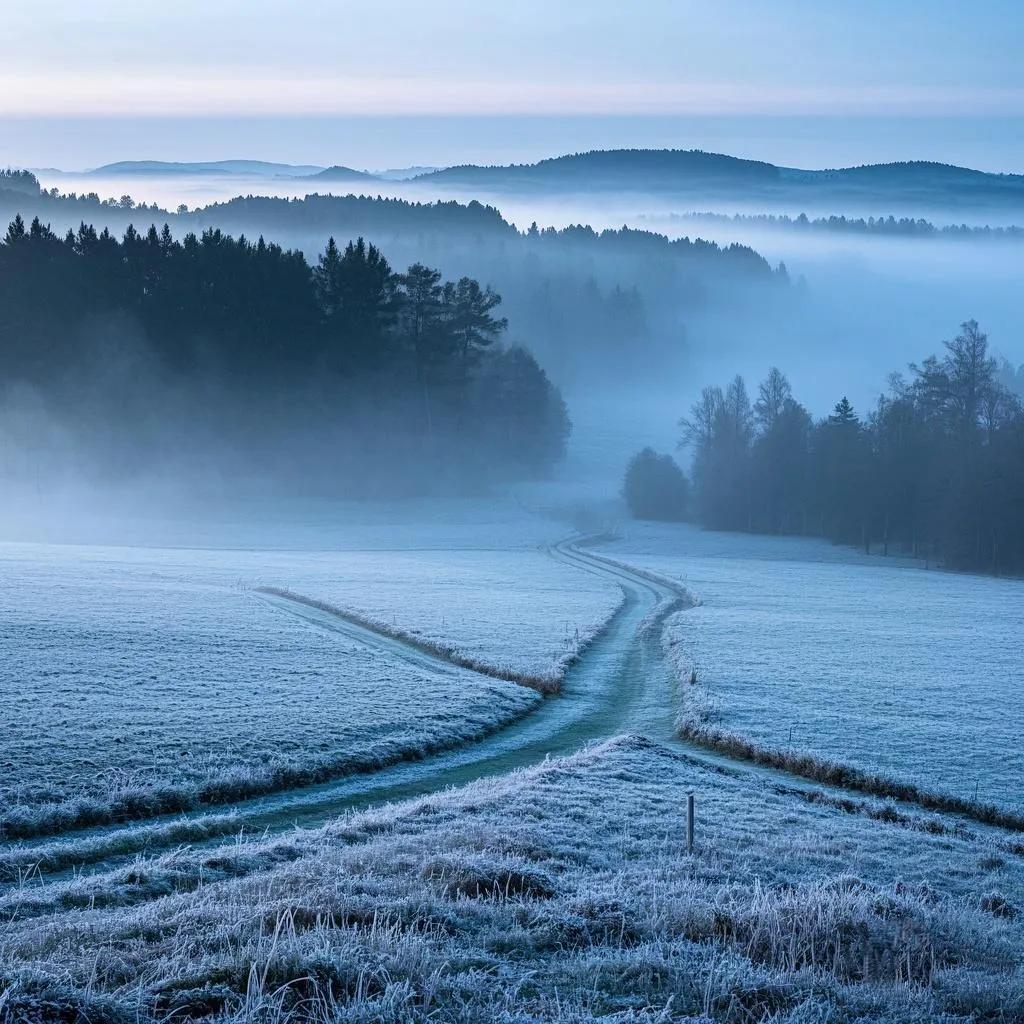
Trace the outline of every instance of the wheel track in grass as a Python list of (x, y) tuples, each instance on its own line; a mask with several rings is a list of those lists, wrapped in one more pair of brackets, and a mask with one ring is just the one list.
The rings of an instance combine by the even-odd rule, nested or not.
[[(699, 742), (678, 738), (675, 730), (678, 684), (662, 653), (660, 625), (669, 612), (693, 604), (684, 587), (672, 581), (585, 550), (603, 537), (566, 540), (548, 549), (553, 559), (616, 583), (623, 589), (624, 602), (566, 671), (559, 694), (545, 698), (533, 710), (478, 741), (325, 782), (171, 816), (64, 833), (56, 837), (13, 844), (27, 870), (47, 847), (66, 847), (65, 862), (51, 871), (41, 870), (46, 882), (66, 881), (81, 869), (93, 874), (129, 865), (138, 855), (155, 856), (186, 848), (200, 862), (207, 849), (223, 844), (230, 833), (280, 834), (297, 825), (311, 829), (343, 814), (429, 794), (542, 762), (547, 757), (571, 753), (588, 743), (630, 731), (670, 746), (695, 764), (816, 800), (851, 803), (848, 788), (799, 777), (782, 769), (716, 751)], [(303, 618), (310, 626), (330, 630), (414, 664), (451, 667), (451, 661), (418, 645), (318, 606), (308, 599), (297, 599), (276, 593), (260, 596), (282, 612)], [(181, 838), (189, 822), (196, 823), (196, 838)], [(867, 802), (859, 812), (846, 807), (847, 813), (873, 813)], [(139, 893), (139, 902), (163, 895)], [(82, 843), (81, 856), (73, 847)]]
[[(350, 772), (330, 781), (215, 805), (209, 804), (190, 812), (61, 832), (57, 835), (13, 843), (0, 865), (9, 878), (36, 865), (47, 881), (70, 877), (77, 870), (87, 868), (92, 873), (124, 865), (140, 854), (151, 856), (169, 852), (189, 842), (187, 822), (196, 822), (196, 847), (224, 841), (227, 831), (280, 832), (297, 825), (311, 828), (348, 810), (365, 808), (433, 792), (541, 762), (547, 757), (570, 753), (586, 743), (627, 731), (644, 731), (659, 707), (663, 713), (658, 739), (671, 737), (672, 713), (666, 690), (670, 678), (654, 644), (640, 642), (640, 628), (657, 609), (679, 599), (679, 587), (591, 554), (579, 546), (600, 538), (577, 538), (552, 545), (547, 552), (558, 562), (617, 583), (623, 591), (623, 603), (566, 669), (557, 695), (550, 695), (521, 717), (499, 724), (485, 738), (357, 773)], [(466, 670), (465, 661), (341, 610), (332, 610), (309, 598), (274, 590), (253, 593), (255, 598), (318, 629), (324, 629), (380, 651), (404, 663), (452, 672), (453, 665)], [(201, 838), (200, 821), (211, 837)]]
[(390, 626), (383, 622), (280, 587), (260, 586), (251, 592), (269, 603), (305, 619), (319, 627), (329, 627), (332, 631), (346, 636), (355, 641), (382, 651), (392, 657), (433, 671), (453, 667), (466, 670), (533, 689), (545, 696), (558, 692), (559, 681), (555, 673), (545, 674), (529, 673), (495, 665), (463, 654), (452, 644), (424, 638), (412, 631)]

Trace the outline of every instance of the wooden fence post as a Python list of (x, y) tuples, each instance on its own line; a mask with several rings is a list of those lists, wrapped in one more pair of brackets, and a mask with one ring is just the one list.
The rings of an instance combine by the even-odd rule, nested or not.
[(686, 834), (687, 850), (687, 854), (692, 854), (694, 846), (695, 814), (695, 796), (693, 792), (687, 793), (687, 830)]

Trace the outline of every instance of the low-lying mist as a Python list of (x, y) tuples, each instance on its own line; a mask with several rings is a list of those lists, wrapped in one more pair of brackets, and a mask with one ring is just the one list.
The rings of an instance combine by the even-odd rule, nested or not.
[[(1020, 239), (876, 237), (855, 233), (795, 231), (689, 215), (694, 211), (731, 215), (781, 214), (793, 217), (808, 211), (787, 203), (753, 204), (697, 196), (685, 211), (671, 197), (639, 193), (489, 193), (425, 182), (370, 182), (364, 191), (418, 202), (482, 200), (496, 205), (505, 219), (525, 231), (532, 223), (560, 228), (582, 223), (599, 230), (629, 226), (677, 238), (687, 236), (752, 247), (774, 265), (783, 262), (800, 291), (799, 301), (776, 302), (772, 312), (738, 294), (727, 302), (728, 314), (700, 307), (686, 296), (668, 309), (638, 283), (644, 306), (644, 328), (659, 341), (657, 359), (668, 359), (670, 373), (696, 371), (704, 378), (743, 360), (752, 372), (766, 364), (785, 362), (810, 399), (824, 410), (841, 391), (862, 404), (873, 400), (880, 375), (876, 355), (896, 365), (918, 358), (969, 316), (986, 324), (995, 350), (1013, 362), (1024, 361), (1024, 317), (1016, 300)], [(190, 175), (160, 176), (135, 175), (108, 179), (62, 177), (53, 181), (63, 189), (128, 190), (137, 201), (159, 202), (172, 210), (180, 202), (203, 205), (239, 194), (238, 176)], [(913, 203), (890, 209), (829, 209), (827, 215), (927, 217), (933, 225), (1006, 223), (997, 211)], [(537, 295), (520, 288), (498, 254), (474, 274), (496, 284), (516, 313), (512, 327), (521, 343), (536, 349), (528, 320)], [(308, 182), (280, 177), (244, 179), (246, 188), (255, 194), (303, 197), (311, 190)], [(463, 247), (441, 252), (434, 243), (434, 254), (449, 273), (467, 273), (479, 254)], [(572, 390), (579, 367), (540, 346), (547, 366), (560, 383)], [(581, 259), (574, 268), (611, 288), (615, 274)], [(311, 231), (306, 237), (281, 239), (309, 250), (324, 240)], [(349, 183), (322, 189), (340, 194), (364, 190)], [(416, 240), (395, 239), (405, 249), (404, 258), (415, 256)], [(246, 233), (259, 234), (260, 225), (253, 222)], [(621, 370), (607, 352), (617, 379)], [(624, 287), (636, 284), (620, 273)], [(664, 366), (651, 375), (661, 381)]]
[[(546, 250), (517, 245), (499, 231), (492, 239), (470, 231), (392, 229), (366, 232), (400, 268), (418, 260), (440, 268), (447, 277), (471, 276), (501, 292), (509, 322), (506, 342), (529, 349), (565, 396), (573, 428), (566, 459), (553, 471), (568, 489), (595, 496), (616, 494), (627, 457), (643, 445), (672, 451), (679, 437), (678, 421), (707, 384), (724, 383), (737, 373), (756, 383), (771, 366), (781, 366), (813, 416), (823, 416), (845, 395), (861, 414), (872, 409), (890, 374), (938, 349), (964, 319), (975, 318), (989, 334), (992, 351), (1015, 365), (1024, 362), (1024, 314), (1019, 303), (1021, 239), (993, 236), (892, 236), (853, 231), (798, 230), (720, 215), (805, 212), (705, 201), (684, 210), (668, 198), (640, 193), (471, 195), (467, 190), (413, 182), (372, 182), (372, 193), (423, 202), (480, 199), (496, 204), (502, 216), (525, 233), (532, 223), (559, 228), (582, 223), (598, 230), (622, 227), (751, 247), (773, 267), (785, 263), (789, 284), (736, 279), (703, 269), (667, 272), (664, 255), (636, 256), (565, 242)], [(289, 411), (225, 417), (215, 431), (196, 407), (231, 407), (217, 394), (185, 397), (166, 386), (140, 390), (129, 381), (146, 377), (139, 353), (117, 355), (117, 332), (107, 335), (103, 372), (122, 372), (135, 435), (151, 434), (165, 458), (159, 467), (143, 462), (128, 468), (154, 485), (159, 477), (210, 493), (258, 485), (296, 488), (317, 461), (336, 466), (338, 491), (399, 494), (403, 487), (374, 485), (375, 458), (362, 449), (337, 458), (347, 442), (305, 415), (311, 403), (294, 394)], [(81, 447), (103, 452), (111, 480), (126, 468), (138, 448), (123, 437), (88, 434), (45, 407), (30, 387), (8, 388), (3, 413), (3, 472), (30, 494), (58, 461), (64, 481), (88, 477)], [(131, 193), (135, 201), (156, 202), (169, 209), (230, 199), (242, 188), (238, 177), (193, 175), (42, 180), (66, 190)], [(230, 231), (298, 247), (315, 262), (332, 230), (308, 219), (299, 230), (270, 223), (253, 213), (234, 212)], [(986, 211), (889, 209), (873, 211), (876, 216), (928, 216), (934, 225), (990, 222)], [(423, 472), (414, 431), (394, 443), (395, 478), (411, 480)], [(285, 178), (245, 179), (244, 189), (254, 194), (303, 197), (310, 184)], [(148, 211), (119, 212), (143, 230), (160, 217)], [(286, 423), (272, 444), (256, 441), (274, 423)], [(864, 211), (831, 209), (832, 214), (858, 215)], [(334, 192), (363, 191), (345, 184)]]

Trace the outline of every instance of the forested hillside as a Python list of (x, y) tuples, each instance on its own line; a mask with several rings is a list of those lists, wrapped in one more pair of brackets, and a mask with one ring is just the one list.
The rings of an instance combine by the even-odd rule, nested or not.
[(491, 190), (604, 191), (733, 197), (748, 201), (754, 199), (788, 199), (812, 202), (844, 201), (941, 203), (946, 206), (1024, 208), (1024, 175), (995, 174), (932, 161), (907, 161), (827, 169), (802, 169), (696, 150), (660, 149), (615, 149), (573, 153), (528, 164), (497, 166), (462, 165), (422, 175), (419, 180)]
[(828, 234), (846, 234), (891, 239), (936, 239), (969, 240), (985, 239), (1018, 241), (1024, 238), (1024, 227), (1017, 225), (938, 224), (923, 218), (885, 216), (849, 217), (842, 215), (809, 218), (805, 213), (794, 217), (783, 214), (726, 214), (707, 211), (671, 214), (668, 219), (674, 223), (687, 223), (697, 225), (727, 224), (745, 228)]
[(378, 488), (417, 490), (440, 481), (447, 485), (544, 473), (561, 457), (569, 428), (565, 404), (531, 355), (500, 343), (508, 322), (496, 314), (501, 296), (469, 277), (444, 282), (440, 272), (418, 263), (397, 274), (377, 247), (360, 239), (340, 249), (332, 240), (313, 267), (300, 252), (211, 230), (176, 240), (168, 227), (140, 234), (130, 227), (121, 238), (85, 225), (62, 238), (36, 220), (29, 226), (18, 216), (0, 245), (0, 355), (8, 404), (27, 392), (74, 438), (75, 447), (116, 474), (151, 460), (203, 461), (230, 475), (241, 471), (282, 472), (318, 489), (356, 491)]
[(1018, 370), (990, 356), (987, 338), (974, 321), (967, 321), (942, 353), (910, 367), (910, 376), (892, 375), (889, 391), (866, 416), (860, 416), (844, 396), (826, 419), (816, 422), (794, 397), (785, 375), (773, 368), (752, 403), (741, 376), (724, 388), (707, 387), (683, 424), (683, 439), (694, 454), (695, 513), (703, 524), (719, 529), (818, 535), (888, 553), (901, 550), (957, 568), (997, 572), (1024, 573), (1024, 406), (1024, 367)]
[(654, 232), (625, 229), (598, 231), (584, 225), (557, 229), (512, 225), (494, 207), (475, 202), (419, 202), (369, 195), (309, 195), (299, 200), (248, 195), (194, 210), (181, 206), (175, 213), (135, 202), (129, 196), (103, 201), (97, 194), (61, 195), (55, 190), (13, 191), (0, 185), (0, 215), (5, 223), (20, 213), (27, 224), (36, 216), (61, 234), (86, 222), (120, 235), (129, 225), (168, 224), (176, 237), (212, 229), (249, 238), (263, 237), (284, 247), (300, 250), (314, 262), (330, 236), (347, 240), (361, 236), (387, 253), (396, 267), (420, 262), (439, 268), (447, 277), (469, 276), (489, 281), (502, 294), (510, 325), (510, 341), (526, 346), (561, 383), (586, 379), (590, 374), (655, 374), (657, 365), (678, 351), (691, 317), (784, 296), (787, 278), (747, 245), (721, 246), (689, 237), (673, 241)]

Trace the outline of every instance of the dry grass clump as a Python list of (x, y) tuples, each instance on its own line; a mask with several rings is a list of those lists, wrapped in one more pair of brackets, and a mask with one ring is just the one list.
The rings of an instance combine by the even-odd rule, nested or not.
[[(962, 960), (968, 936), (975, 947), (984, 947), (984, 936), (975, 932), (979, 923), (969, 915), (936, 908), (927, 894), (919, 894), (900, 886), (883, 890), (854, 878), (841, 877), (790, 889), (775, 890), (759, 885), (715, 915), (715, 935), (754, 962), (788, 974), (811, 968), (842, 982), (904, 983), (930, 986), (937, 970), (954, 966)], [(1012, 962), (1012, 953), (1007, 949), (1000, 951), (1006, 965)]]
[(1016, 917), (1018, 913), (1018, 908), (1000, 893), (993, 891), (984, 895), (980, 901), (980, 908), (996, 917), (1011, 919)]
[(516, 858), (475, 854), (477, 855), (445, 856), (432, 859), (420, 869), (422, 877), (431, 880), (446, 898), (458, 898), (507, 900), (512, 898), (535, 899), (549, 899), (556, 894), (555, 881), (545, 872)]

